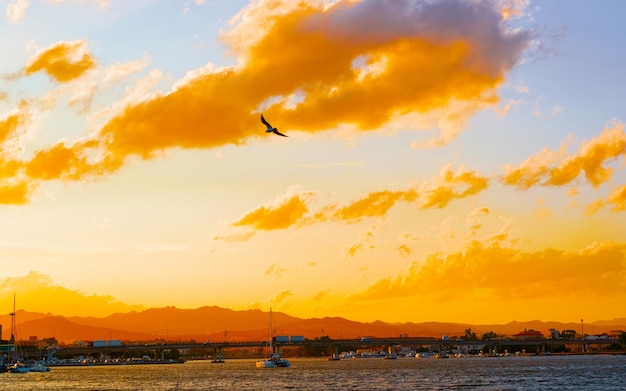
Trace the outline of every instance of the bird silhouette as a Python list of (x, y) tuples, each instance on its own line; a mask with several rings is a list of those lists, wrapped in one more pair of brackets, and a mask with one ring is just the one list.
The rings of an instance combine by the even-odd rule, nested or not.
[(267, 122), (262, 113), (261, 118), (261, 120), (263, 124), (267, 127), (266, 132), (267, 133), (273, 133), (280, 136), (287, 137), (286, 135), (279, 132), (277, 128), (273, 127), (269, 122)]

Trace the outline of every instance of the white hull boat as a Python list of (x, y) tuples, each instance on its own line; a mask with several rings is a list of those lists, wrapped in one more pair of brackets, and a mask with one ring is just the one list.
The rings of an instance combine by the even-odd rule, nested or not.
[(270, 307), (270, 341), (269, 345), (270, 351), (270, 357), (264, 360), (260, 360), (256, 362), (256, 368), (267, 368), (286, 367), (290, 367), (290, 362), (280, 357), (280, 353), (274, 353), (273, 350), (272, 325), (272, 311)]

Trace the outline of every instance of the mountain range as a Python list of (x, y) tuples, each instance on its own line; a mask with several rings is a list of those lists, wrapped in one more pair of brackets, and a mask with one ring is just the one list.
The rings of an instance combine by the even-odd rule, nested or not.
[[(167, 341), (236, 341), (267, 340), (269, 336), (269, 313), (258, 310), (237, 311), (213, 306), (194, 309), (181, 309), (174, 307), (153, 308), (138, 312), (118, 313), (103, 318), (73, 316), (69, 317), (18, 310), (16, 314), (17, 339), (40, 339), (54, 337), (60, 343), (68, 344), (77, 341), (112, 339), (137, 342), (162, 340)], [(300, 335), (310, 339), (322, 336), (328, 336), (335, 339), (344, 338), (359, 338), (363, 336), (384, 337), (395, 337), (399, 336), (420, 337), (463, 336), (468, 328), (479, 336), (491, 331), (499, 335), (513, 335), (525, 329), (539, 330), (547, 335), (550, 328), (560, 330), (573, 329), (580, 333), (582, 325), (586, 334), (599, 334), (616, 330), (626, 330), (626, 318), (586, 323), (568, 323), (539, 321), (511, 322), (504, 324), (474, 324), (435, 322), (411, 323), (390, 323), (379, 321), (369, 323), (359, 322), (337, 317), (301, 319), (281, 312), (273, 312), (273, 335)], [(2, 327), (2, 339), (10, 339), (11, 316), (7, 314), (0, 317)]]

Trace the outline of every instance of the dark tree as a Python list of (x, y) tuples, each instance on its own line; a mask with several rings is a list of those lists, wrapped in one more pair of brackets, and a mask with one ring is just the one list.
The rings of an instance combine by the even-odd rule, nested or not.
[(488, 332), (483, 334), (482, 336), (482, 340), (484, 340), (493, 339), (497, 337), (497, 334), (495, 332), (491, 331)]
[[(307, 344), (307, 345), (299, 347), (298, 350), (300, 354), (306, 357), (317, 357), (325, 355), (329, 356), (334, 353), (332, 347), (326, 346), (312, 346)], [(331, 337), (325, 336), (317, 337), (312, 340), (314, 342), (325, 342), (332, 341)]]
[(472, 328), (469, 328), (465, 330), (465, 334), (463, 338), (465, 340), (471, 341), (475, 340), (478, 340), (476, 333), (472, 332), (471, 329)]

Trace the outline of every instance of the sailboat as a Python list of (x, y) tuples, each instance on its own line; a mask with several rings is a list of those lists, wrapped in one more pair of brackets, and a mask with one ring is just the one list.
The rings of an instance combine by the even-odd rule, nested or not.
[(264, 360), (260, 360), (256, 362), (256, 368), (267, 368), (286, 367), (290, 367), (290, 363), (288, 360), (281, 358), (280, 352), (274, 353), (273, 350), (272, 323), (272, 310), (270, 307), (270, 316), (269, 337), (270, 357)]
[(29, 373), (29, 368), (22, 362), (18, 356), (18, 350), (15, 337), (16, 333), (16, 323), (15, 318), (16, 314), (15, 303), (15, 293), (14, 295), (13, 311), (14, 312), (10, 313), (11, 319), (11, 338), (9, 342), (12, 346), (11, 356), (9, 360), (10, 364), (7, 368), (9, 372), (14, 373)]

